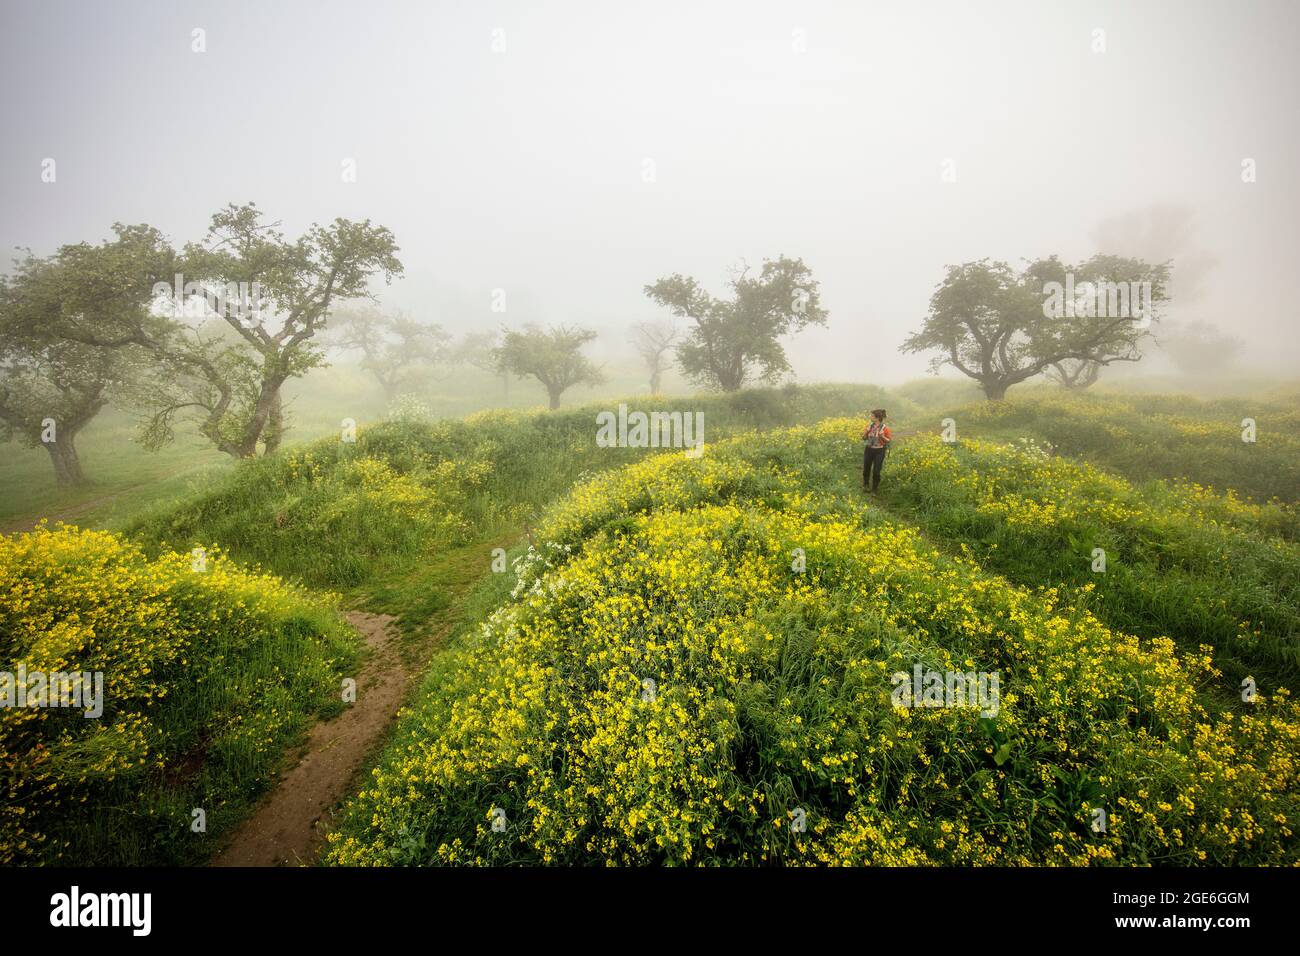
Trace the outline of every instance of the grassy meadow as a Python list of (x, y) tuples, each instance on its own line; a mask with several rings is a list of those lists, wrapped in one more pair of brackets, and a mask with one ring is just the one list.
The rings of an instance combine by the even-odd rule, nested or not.
[[(394, 614), (421, 682), (343, 809), (322, 862), (335, 865), (544, 864), (1244, 865), (1300, 863), (1294, 832), (1300, 807), (1300, 528), (1296, 390), (1214, 397), (1026, 387), (988, 404), (963, 382), (930, 379), (893, 388), (830, 384), (647, 398), (632, 369), (545, 412), (541, 389), (466, 370), (391, 407), (360, 370), (340, 366), (308, 375), (288, 406), (294, 431), (279, 454), (234, 464), (187, 433), (153, 456), (132, 443), (127, 419), (107, 412), (83, 433), (82, 459), (96, 486), (70, 493), (52, 492), (43, 453), (13, 447), (0, 465), (2, 518), (14, 533), (0, 539), (0, 669), (105, 671), (107, 708), (97, 722), (50, 711), (3, 711), (0, 861), (124, 863), (200, 863), (265, 791), (310, 724), (340, 711), (336, 689), (362, 652), (340, 608)], [(595, 416), (622, 401), (635, 409), (704, 413), (705, 451), (597, 446)], [(893, 676), (914, 670), (998, 676), (996, 707), (898, 706)], [(868, 409), (886, 406), (897, 435), (878, 498), (861, 490), (861, 431)], [(207, 839), (190, 839), (192, 808), (207, 807)], [(355, 441), (341, 440), (342, 419), (358, 421)], [(1255, 420), (1255, 442), (1241, 441), (1242, 418)]]

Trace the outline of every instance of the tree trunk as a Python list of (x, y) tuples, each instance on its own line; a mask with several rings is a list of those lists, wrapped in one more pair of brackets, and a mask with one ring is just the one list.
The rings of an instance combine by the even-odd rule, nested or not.
[(1004, 382), (997, 381), (991, 382), (982, 382), (981, 384), (986, 396), (986, 399), (992, 401), (1003, 400), (1005, 397), (1007, 386)]
[(551, 410), (557, 410), (560, 406), (560, 398), (562, 393), (562, 389), (551, 386), (547, 387)]
[(1099, 377), (1100, 365), (1094, 364), (1080, 364), (1072, 373), (1067, 371), (1060, 365), (1056, 366), (1059, 374), (1061, 383), (1066, 390), (1084, 390), (1095, 384)]
[(50, 456), (55, 473), (57, 486), (70, 486), (83, 485), (87, 483), (81, 468), (75, 445), (75, 433), (70, 433), (65, 426), (61, 431), (61, 436), (57, 442), (43, 443)]
[(657, 371), (652, 374), (650, 381), (651, 394), (656, 396), (660, 394), (661, 376), (660, 372)]
[(281, 445), (284, 432), (283, 409), (283, 400), (279, 389), (277, 388), (272, 397), (266, 428), (263, 435), (265, 454), (273, 454)]
[(719, 385), (724, 393), (733, 393), (739, 391), (742, 386), (742, 380), (735, 376), (728, 374), (718, 376)]
[(280, 435), (272, 435), (269, 425), (273, 412), (277, 415), (282, 415), (282, 404), (280, 396), (280, 389), (288, 376), (278, 373), (263, 376), (258, 399), (251, 418), (245, 426), (239, 444), (229, 451), (237, 458), (256, 458), (258, 442), (266, 442), (266, 452), (274, 451), (280, 444)]

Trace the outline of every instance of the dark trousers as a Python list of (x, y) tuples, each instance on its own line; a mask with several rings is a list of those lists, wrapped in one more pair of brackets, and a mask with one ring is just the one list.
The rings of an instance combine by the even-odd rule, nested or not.
[(885, 447), (877, 448), (866, 447), (864, 456), (863, 475), (864, 488), (870, 485), (871, 490), (876, 490), (879, 486), (883, 464), (887, 450)]

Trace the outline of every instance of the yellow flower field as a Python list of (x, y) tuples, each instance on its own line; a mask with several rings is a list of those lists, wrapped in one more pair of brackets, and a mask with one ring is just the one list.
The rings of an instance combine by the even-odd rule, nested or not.
[[(1187, 652), (1167, 637), (1144, 639), (1111, 629), (1064, 589), (1023, 587), (984, 570), (972, 555), (942, 555), (914, 527), (813, 480), (784, 454), (797, 446), (832, 452), (844, 422), (714, 443), (702, 460), (662, 455), (582, 483), (548, 515), (536, 547), (519, 558), (513, 597), (438, 660), (420, 699), (402, 718), (397, 738), (331, 838), (331, 863), (884, 864), (1295, 863), (1300, 714), (1285, 688), (1226, 711), (1204, 707), (1198, 688), (1218, 677), (1212, 649)], [(920, 665), (938, 672), (996, 672), (1003, 693), (995, 717), (962, 706), (921, 709), (892, 706), (890, 676)], [(1065, 515), (1127, 521), (1126, 504), (1067, 502)]]
[[(88, 718), (83, 709), (35, 705), (0, 707), (0, 863), (116, 863), (163, 859), (182, 862), (205, 859), (211, 845), (191, 829), (194, 808), (205, 810), (209, 833), (217, 833), (270, 778), (286, 744), (300, 734), (317, 712), (338, 705), (336, 674), (356, 656), (355, 639), (328, 604), (271, 576), (239, 569), (214, 549), (200, 555), (165, 553), (151, 561), (135, 546), (108, 532), (42, 527), (29, 534), (0, 537), (0, 671), (51, 674), (71, 671), (102, 674), (102, 713)], [(202, 771), (186, 769), (201, 756)]]

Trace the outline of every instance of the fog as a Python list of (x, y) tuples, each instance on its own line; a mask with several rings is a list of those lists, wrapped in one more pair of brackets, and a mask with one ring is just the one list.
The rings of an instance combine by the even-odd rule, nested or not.
[[(3, 2), (0, 27), (0, 245), (50, 253), (61, 243), (105, 240), (114, 221), (152, 223), (178, 243), (201, 238), (211, 214), (229, 202), (255, 201), (293, 236), (314, 221), (366, 217), (396, 233), (406, 276), (378, 290), (382, 303), (458, 331), (534, 321), (579, 323), (601, 330), (596, 356), (628, 355), (626, 326), (665, 314), (644, 296), (642, 286), (674, 271), (696, 277), (717, 294), (733, 265), (783, 254), (802, 257), (819, 280), (830, 323), (793, 337), (788, 348), (799, 380), (895, 381), (924, 373), (927, 357), (897, 352), (919, 323), (946, 264), (987, 257), (1013, 262), (1055, 254), (1071, 262), (1098, 252), (1175, 258), (1171, 318), (1207, 320), (1244, 339), (1243, 365), (1283, 375), (1297, 362), (1293, 281), (1300, 230), (1295, 92), (1300, 86), (1300, 11), (1294, 3), (795, 2), (519, 3), (309, 2)], [(1146, 227), (1152, 206), (1183, 211), (1190, 226), (1174, 241)], [(491, 311), (493, 289), (506, 290), (506, 313)], [(42, 182), (43, 161), (56, 160), (56, 181)], [(1254, 160), (1256, 180), (1243, 183), (1243, 160)]]

